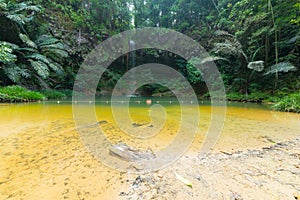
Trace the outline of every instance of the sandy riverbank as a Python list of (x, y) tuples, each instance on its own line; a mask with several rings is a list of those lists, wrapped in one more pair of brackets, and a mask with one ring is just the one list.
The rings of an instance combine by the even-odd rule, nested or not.
[[(185, 156), (169, 168), (153, 173), (142, 175), (137, 177), (133, 176), (128, 179), (128, 186), (117, 192), (113, 199), (211, 199), (228, 199), (232, 200), (249, 199), (295, 199), (300, 193), (300, 138), (294, 140), (277, 144), (258, 150), (241, 151), (230, 154), (223, 153), (213, 154), (207, 156), (199, 155), (196, 157)], [(179, 174), (185, 178), (192, 182), (193, 187), (189, 187), (177, 179), (175, 173)]]
[[(276, 144), (270, 147), (271, 143), (263, 137), (259, 148), (248, 150), (241, 148), (242, 151), (232, 153), (224, 148), (223, 154), (219, 150), (208, 156), (199, 155), (194, 153), (189, 153), (167, 168), (149, 174), (133, 174), (123, 173), (105, 166), (97, 160), (83, 147), (76, 131), (73, 130), (74, 126), (73, 121), (67, 122), (54, 121), (41, 127), (33, 127), (22, 130), (22, 133), (0, 138), (0, 199), (106, 199), (203, 199), (238, 199), (239, 195), (242, 199), (294, 199), (293, 194), (300, 194), (300, 143), (299, 138)], [(193, 188), (189, 187), (176, 178), (175, 172), (192, 182)], [(268, 148), (261, 149), (264, 146)]]

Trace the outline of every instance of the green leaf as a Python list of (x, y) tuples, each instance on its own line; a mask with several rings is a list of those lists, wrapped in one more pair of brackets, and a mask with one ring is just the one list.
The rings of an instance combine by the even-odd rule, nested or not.
[(22, 41), (30, 47), (35, 48), (36, 50), (37, 46), (31, 39), (30, 41), (30, 39), (27, 35), (20, 33), (19, 36)]
[(40, 46), (55, 44), (60, 42), (58, 39), (48, 35), (41, 35), (36, 41), (36, 43)]
[(49, 65), (50, 68), (55, 72), (59, 74), (62, 74), (64, 71), (63, 67), (57, 63), (53, 61), (51, 61)]
[(54, 54), (63, 58), (65, 58), (69, 56), (68, 52), (65, 51), (60, 49), (52, 49), (48, 51)]
[(300, 35), (297, 35), (295, 36), (288, 41), (288, 43), (295, 43), (300, 39)]
[(0, 3), (0, 10), (7, 10), (7, 3), (4, 2), (6, 1), (1, 0)]
[(247, 66), (248, 68), (253, 70), (259, 72), (263, 71), (264, 67), (264, 61), (252, 61), (254, 62), (249, 62)]
[(41, 61), (48, 65), (50, 64), (50, 63), (47, 57), (43, 55), (36, 53), (34, 54), (33, 54), (25, 56), (25, 58), (31, 58), (36, 60)]
[(17, 46), (10, 43), (5, 42), (1, 42), (0, 40), (0, 63), (8, 64), (9, 63), (15, 62), (17, 60), (17, 56), (13, 54), (13, 49)]
[(19, 82), (21, 77), (28, 78), (30, 77), (30, 74), (28, 70), (23, 68), (21, 68), (15, 64), (14, 63), (12, 64), (7, 65), (4, 67), (4, 71), (6, 75), (7, 75), (9, 79), (15, 83), (17, 83)]
[(16, 12), (26, 11), (30, 11), (41, 12), (41, 8), (39, 6), (29, 5), (25, 4), (27, 3), (19, 3), (21, 4), (17, 4), (17, 8), (18, 7), (15, 11)]
[(57, 43), (55, 44), (41, 45), (39, 45), (42, 50), (46, 51), (56, 49), (65, 50), (65, 46), (61, 43)]
[(292, 71), (296, 71), (297, 69), (294, 65), (289, 62), (282, 62), (277, 64), (276, 64), (270, 67), (264, 75), (272, 74), (280, 72), (282, 72), (286, 73)]
[(10, 14), (5, 16), (7, 17), (7, 18), (16, 23), (20, 25), (24, 25), (25, 23), (24, 18), (25, 20), (25, 16), (21, 14)]
[(186, 185), (190, 187), (192, 187), (192, 182), (186, 179), (175, 172), (176, 178), (182, 182)]
[(49, 70), (48, 66), (44, 63), (40, 61), (36, 61), (29, 59), (29, 61), (31, 64), (31, 65), (40, 77), (44, 78), (44, 79), (48, 77), (49, 75)]
[(33, 48), (17, 48), (17, 50), (22, 51), (35, 52), (37, 52), (37, 50)]
[(202, 64), (209, 62), (213, 62), (219, 60), (223, 60), (227, 61), (229, 60), (221, 57), (214, 56), (210, 56), (205, 58), (201, 61), (201, 65)]

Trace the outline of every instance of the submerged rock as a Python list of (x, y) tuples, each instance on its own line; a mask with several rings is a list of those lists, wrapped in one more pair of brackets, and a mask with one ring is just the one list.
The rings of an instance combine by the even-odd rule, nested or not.
[(135, 127), (140, 127), (148, 124), (146, 123), (133, 123), (132, 126)]
[(99, 126), (100, 125), (109, 123), (105, 120), (100, 120), (102, 121), (98, 121)]
[(131, 162), (135, 161), (144, 160), (148, 160), (156, 158), (156, 156), (151, 149), (145, 150), (140, 150), (133, 147), (131, 147), (123, 143), (119, 143), (115, 145), (114, 145), (111, 147), (109, 152), (111, 156), (114, 156), (126, 161), (131, 161)]

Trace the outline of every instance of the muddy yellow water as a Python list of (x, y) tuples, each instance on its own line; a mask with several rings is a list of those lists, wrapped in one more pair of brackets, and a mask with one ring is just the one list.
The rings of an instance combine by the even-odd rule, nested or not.
[[(125, 183), (120, 179), (124, 174), (106, 166), (93, 157), (86, 149), (81, 141), (74, 122), (71, 103), (63, 103), (0, 104), (0, 199), (111, 199), (112, 193), (123, 187)], [(263, 107), (243, 104), (239, 105), (233, 105), (229, 104), (223, 126), (219, 139), (212, 148), (212, 152), (229, 152), (248, 149), (254, 149), (272, 145), (277, 142), (289, 140), (300, 135), (300, 114), (275, 112)], [(122, 113), (118, 113), (118, 117), (121, 121), (116, 120), (109, 105), (97, 104), (96, 109), (97, 121), (106, 122), (99, 125), (108, 141), (114, 144), (121, 142), (140, 148), (152, 148), (154, 152), (167, 147), (175, 138), (181, 125), (180, 106), (176, 105), (169, 105), (165, 107), (165, 114), (161, 113), (155, 118), (149, 117), (149, 106), (130, 106), (130, 117), (132, 121), (127, 124), (123, 124), (122, 117), (127, 119), (128, 116)], [(190, 105), (185, 108), (192, 116), (196, 109), (200, 111), (200, 118), (194, 140), (186, 153), (187, 155), (197, 154), (200, 150), (211, 122), (211, 107), (207, 105), (194, 106)], [(133, 137), (137, 135), (126, 132), (125, 128), (143, 136), (137, 139)], [(152, 137), (145, 137), (148, 133)]]

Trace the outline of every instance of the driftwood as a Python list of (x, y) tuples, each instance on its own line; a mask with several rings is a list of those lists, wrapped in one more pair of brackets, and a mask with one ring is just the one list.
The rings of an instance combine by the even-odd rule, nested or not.
[(123, 160), (132, 162), (135, 161), (144, 160), (148, 160), (156, 158), (156, 156), (151, 149), (145, 150), (140, 150), (133, 147), (131, 147), (123, 143), (119, 143), (117, 144), (112, 146), (109, 151), (110, 155), (113, 156), (117, 157)]

